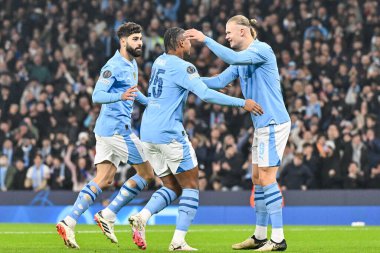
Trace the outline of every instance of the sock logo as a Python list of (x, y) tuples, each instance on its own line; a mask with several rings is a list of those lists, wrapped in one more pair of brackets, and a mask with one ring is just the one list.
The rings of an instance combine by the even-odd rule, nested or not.
[(188, 216), (190, 211), (179, 210), (179, 212), (183, 212), (187, 214)]

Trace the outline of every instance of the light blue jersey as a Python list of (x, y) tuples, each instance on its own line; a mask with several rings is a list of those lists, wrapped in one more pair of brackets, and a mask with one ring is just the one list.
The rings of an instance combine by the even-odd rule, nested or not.
[[(96, 84), (92, 97), (93, 102), (102, 104), (101, 110), (97, 120), (94, 132), (100, 136), (112, 136), (116, 134), (119, 134), (124, 136), (131, 133), (126, 126), (130, 129), (131, 123), (131, 113), (133, 109), (133, 105), (134, 101), (128, 100), (122, 101), (121, 98), (122, 94), (129, 88), (137, 84), (138, 78), (138, 68), (135, 60), (129, 61), (122, 56), (117, 50), (115, 54), (101, 69), (100, 77)], [(147, 99), (141, 92), (137, 92), (136, 100), (145, 105), (147, 104)]]
[(141, 141), (157, 144), (163, 144), (172, 142), (173, 140), (180, 141), (184, 139), (185, 133), (183, 125), (183, 112), (189, 90), (206, 102), (215, 103), (222, 105), (241, 107), (245, 106), (245, 100), (228, 96), (210, 89), (202, 82), (196, 69), (192, 64), (183, 60), (175, 55), (163, 54), (157, 58), (152, 67), (152, 73), (149, 84), (148, 95), (148, 105), (142, 118), (141, 135)]
[(206, 37), (205, 43), (217, 56), (230, 65), (226, 70), (216, 77), (206, 78), (201, 79), (209, 88), (218, 89), (223, 88), (232, 81), (239, 77), (243, 96), (247, 99), (252, 99), (256, 102), (263, 108), (264, 114), (257, 116), (251, 113), (252, 119), (255, 129), (265, 127), (271, 124), (281, 124), (290, 121), (289, 115), (285, 107), (281, 91), (279, 72), (277, 66), (276, 57), (271, 47), (267, 44), (256, 39), (250, 45), (246, 50), (236, 52), (219, 44), (210, 38)]

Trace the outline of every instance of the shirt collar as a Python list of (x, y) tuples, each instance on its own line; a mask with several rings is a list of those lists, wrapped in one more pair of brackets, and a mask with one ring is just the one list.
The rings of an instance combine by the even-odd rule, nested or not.
[(133, 67), (134, 67), (133, 60), (132, 62), (123, 57), (120, 53), (119, 50), (116, 50), (115, 55), (116, 57), (124, 62), (129, 65)]
[(254, 45), (254, 44), (259, 42), (259, 40), (257, 38), (253, 40), (249, 46), (250, 47)]

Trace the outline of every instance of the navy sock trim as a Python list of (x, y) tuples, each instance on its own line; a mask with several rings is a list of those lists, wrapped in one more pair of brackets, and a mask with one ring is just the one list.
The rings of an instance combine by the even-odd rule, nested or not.
[(196, 209), (199, 207), (197, 206), (196, 206), (184, 203), (180, 203), (179, 206), (185, 206), (191, 208)]
[(196, 198), (190, 197), (181, 197), (181, 200), (189, 200), (197, 202), (198, 202), (200, 201)]
[(89, 192), (85, 190), (81, 190), (81, 192), (82, 192), (89, 195), (94, 203), (95, 200), (95, 197)]
[(280, 196), (266, 203), (267, 206), (270, 204), (279, 200), (282, 199), (282, 196)]
[(90, 187), (90, 185), (86, 185), (87, 188), (94, 194), (96, 195), (94, 196), (98, 196), (98, 190), (97, 193), (94, 193)]
[(130, 188), (124, 185), (122, 187), (127, 190), (131, 193), (135, 195), (139, 194)]
[(168, 195), (170, 202), (174, 201), (171, 199), (170, 193), (165, 189), (163, 188), (159, 189), (163, 191)]
[(277, 194), (281, 192), (279, 191), (275, 191), (277, 192), (269, 193), (271, 194), (264, 195), (264, 198), (267, 198)]
[(137, 182), (136, 181), (136, 185), (135, 188), (139, 191), (143, 190), (138, 186)]
[(169, 205), (168, 201), (164, 194), (158, 191), (156, 193), (160, 195), (161, 196), (163, 196), (161, 197), (165, 200), (167, 207)]

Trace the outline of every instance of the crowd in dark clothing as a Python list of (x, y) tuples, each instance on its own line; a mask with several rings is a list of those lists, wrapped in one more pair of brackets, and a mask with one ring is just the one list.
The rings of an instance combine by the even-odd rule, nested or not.
[[(380, 188), (380, 59), (380, 3), (375, 0), (322, 1), (318, 0), (158, 0), (142, 1), (136, 0), (64, 1), (0, 0), (0, 88), (0, 186), (2, 191), (28, 189), (61, 189), (79, 191), (95, 174), (93, 162), (95, 152), (94, 127), (100, 107), (92, 104), (91, 95), (103, 64), (114, 54), (118, 47), (115, 29), (124, 22), (132, 21), (143, 25), (144, 57), (136, 58), (139, 68), (139, 89), (146, 94), (153, 61), (163, 52), (163, 34), (168, 27), (197, 28), (220, 43), (229, 46), (225, 38), (225, 24), (230, 17), (240, 14), (257, 19), (258, 38), (272, 46), (277, 58), (284, 98), (292, 123), (291, 132), (278, 177), (283, 189), (337, 189)], [(199, 160), (201, 190), (239, 190), (252, 188), (250, 177), (252, 169), (250, 149), (253, 137), (251, 117), (241, 109), (208, 104), (190, 94), (185, 111), (184, 124)], [(223, 71), (228, 66), (203, 45), (194, 43), (188, 60), (196, 66), (201, 76), (213, 76)], [(138, 134), (144, 107), (136, 103), (132, 117), (134, 131)], [(121, 165), (114, 186), (118, 187), (134, 170), (127, 165)], [(227, 91), (230, 96), (242, 97), (238, 79)], [(161, 183), (157, 180), (149, 188), (155, 188)]]

